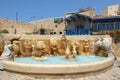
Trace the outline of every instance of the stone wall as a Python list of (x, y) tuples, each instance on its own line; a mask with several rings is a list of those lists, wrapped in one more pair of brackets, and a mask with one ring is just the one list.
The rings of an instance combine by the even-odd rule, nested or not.
[(82, 14), (83, 14), (91, 17), (92, 19), (94, 15), (95, 17), (96, 13), (94, 11), (90, 10), (82, 12), (79, 13)]
[(41, 28), (44, 29), (45, 29), (45, 34), (49, 35), (49, 33), (50, 35), (52, 31), (54, 33), (52, 34), (57, 34), (57, 35), (61, 33), (63, 34), (65, 32), (63, 32), (65, 28), (65, 24), (63, 23), (54, 23), (54, 18), (47, 18), (49, 19), (44, 19), (44, 20), (29, 22), (34, 25), (35, 25), (36, 29), (34, 30), (37, 32), (39, 32)]
[(12, 20), (4, 19), (0, 18), (0, 30), (4, 30), (4, 29), (8, 30), (10, 34), (14, 34), (15, 32), (15, 28), (16, 30), (16, 34), (20, 34), (33, 33), (34, 27), (35, 26), (29, 23), (17, 22)]
[(120, 5), (118, 4), (116, 5), (112, 5), (107, 7), (103, 9), (103, 14), (111, 15), (115, 16), (120, 15), (119, 12), (120, 14), (119, 7), (120, 9)]
[(55, 34), (61, 34), (62, 32), (62, 35), (65, 27), (65, 24), (63, 23), (54, 23), (54, 18), (51, 18), (38, 21), (31, 22), (27, 23), (21, 22), (17, 22), (12, 20), (4, 19), (0, 18), (0, 30), (4, 30), (4, 29), (8, 30), (10, 34), (14, 34), (16, 29), (16, 34), (31, 34), (37, 32), (37, 34), (41, 35), (40, 34), (40, 30), (43, 29), (45, 30), (45, 34), (49, 35), (49, 33), (50, 35), (52, 31), (54, 35)]

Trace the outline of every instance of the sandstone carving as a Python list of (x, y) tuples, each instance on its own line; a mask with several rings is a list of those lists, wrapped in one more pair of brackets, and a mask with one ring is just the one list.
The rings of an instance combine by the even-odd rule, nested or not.
[(95, 51), (96, 56), (97, 55), (104, 56), (108, 56), (108, 54), (112, 48), (111, 45), (112, 47), (111, 39), (109, 38), (98, 38), (96, 42), (95, 43), (96, 48)]
[(14, 56), (17, 57), (20, 55), (20, 42), (18, 41), (13, 41), (13, 44)]
[(13, 47), (11, 43), (9, 42), (11, 41), (5, 41), (4, 50), (1, 56), (2, 60), (12, 60), (13, 61), (14, 60), (13, 51)]

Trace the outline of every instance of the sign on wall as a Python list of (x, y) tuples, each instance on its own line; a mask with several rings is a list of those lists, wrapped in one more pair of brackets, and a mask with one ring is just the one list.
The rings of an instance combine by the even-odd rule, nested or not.
[(54, 18), (54, 23), (59, 23), (63, 22), (63, 18)]

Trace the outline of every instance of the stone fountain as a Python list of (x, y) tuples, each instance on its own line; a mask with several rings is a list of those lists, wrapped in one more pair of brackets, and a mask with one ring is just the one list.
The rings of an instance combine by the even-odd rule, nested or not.
[[(16, 72), (24, 73), (37, 74), (48, 75), (46, 74), (57, 75), (62, 74), (66, 75), (73, 74), (77, 74), (93, 72), (103, 70), (113, 65), (114, 61), (114, 56), (112, 56), (110, 52), (111, 48), (111, 40), (110, 36), (102, 36), (102, 38), (98, 39), (100, 36), (65, 36), (46, 36), (48, 35), (40, 36), (33, 36), (23, 35), (20, 40), (16, 41), (13, 41), (14, 45), (13, 46), (15, 51), (12, 51), (13, 54), (7, 53), (9, 52), (5, 53), (8, 54), (7, 57), (8, 60), (4, 59), (3, 64), (4, 65), (3, 67), (4, 69)], [(4, 45), (4, 50), (9, 50), (8, 46), (10, 45), (8, 44), (6, 45)], [(16, 56), (20, 51), (20, 54), (17, 58)], [(94, 54), (94, 56), (91, 57), (91, 54)], [(15, 60), (14, 61), (12, 60), (11, 62), (11, 58)], [(100, 55), (102, 54), (100, 53), (105, 53), (105, 54)], [(106, 55), (107, 54), (108, 57), (105, 57)], [(14, 58), (10, 57), (12, 56), (14, 56)], [(104, 56), (104, 57), (100, 57), (100, 56)]]
[[(14, 52), (13, 50), (14, 57), (28, 57), (33, 56), (35, 60), (36, 59), (44, 59), (46, 55), (47, 56), (65, 56), (65, 59), (76, 59), (77, 54), (78, 55), (82, 55), (89, 56), (92, 54), (92, 55), (103, 56), (107, 56), (105, 55), (109, 53), (109, 49), (112, 47), (108, 48), (108, 46), (111, 46), (111, 40), (108, 39), (112, 39), (108, 36), (103, 37), (95, 36), (86, 36), (88, 37), (84, 36), (69, 36), (63, 35), (61, 36), (32, 36), (33, 37), (25, 36), (21, 37), (18, 41), (14, 41), (12, 42), (13, 44), (13, 48)], [(105, 44), (105, 42), (107, 43), (109, 44)]]

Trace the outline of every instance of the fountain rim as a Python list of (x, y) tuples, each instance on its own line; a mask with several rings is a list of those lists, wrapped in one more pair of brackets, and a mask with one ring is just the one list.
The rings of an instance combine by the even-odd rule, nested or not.
[(108, 56), (106, 59), (105, 59), (101, 61), (100, 61), (85, 63), (69, 64), (56, 64), (58, 65), (54, 64), (44, 64), (46, 65), (42, 64), (35, 64), (25, 63), (21, 63), (9, 61), (3, 61), (3, 67), (6, 71), (7, 70), (20, 73), (24, 73), (37, 74), (66, 74), (77, 73), (81, 73), (92, 72), (102, 70), (111, 66), (115, 63), (114, 62), (115, 59), (113, 55)]

